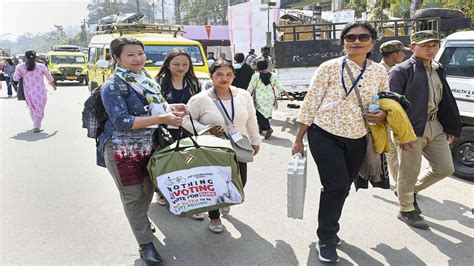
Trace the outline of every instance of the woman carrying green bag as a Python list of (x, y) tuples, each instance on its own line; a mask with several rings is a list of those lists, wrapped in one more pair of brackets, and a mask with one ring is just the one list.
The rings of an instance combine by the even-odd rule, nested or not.
[[(209, 128), (212, 135), (230, 138), (237, 142), (239, 139), (248, 138), (253, 149), (253, 155), (257, 154), (260, 148), (261, 140), (258, 129), (256, 113), (252, 97), (246, 90), (233, 87), (230, 86), (235, 76), (235, 71), (231, 63), (223, 60), (217, 60), (210, 68), (210, 72), (214, 87), (202, 93), (193, 96), (188, 103), (189, 112), (193, 118), (196, 129), (199, 132)], [(210, 224), (208, 229), (215, 233), (221, 233), (225, 230), (220, 219), (220, 210), (214, 210), (209, 212)], [(238, 161), (241, 175), (242, 183), (245, 186), (247, 179), (247, 163)], [(193, 128), (189, 116), (185, 116), (183, 123), (183, 127), (191, 132)], [(228, 214), (230, 210), (228, 207), (221, 209), (223, 216)], [(230, 129), (228, 124), (231, 124)]]
[[(107, 167), (112, 176), (119, 191), (125, 213), (139, 246), (140, 255), (145, 261), (147, 265), (155, 265), (161, 263), (162, 259), (153, 244), (154, 237), (147, 213), (153, 196), (153, 186), (147, 172), (146, 165), (154, 147), (152, 139), (154, 128), (147, 128), (160, 124), (165, 124), (175, 126), (181, 126), (185, 110), (185, 105), (168, 105), (160, 92), (159, 86), (148, 74), (144, 68), (146, 57), (143, 44), (137, 39), (126, 37), (119, 37), (111, 42), (110, 46), (111, 54), (116, 63), (114, 75), (104, 83), (101, 89), (101, 99), (108, 117), (105, 123), (104, 131), (99, 138), (97, 149), (97, 161), (98, 165)], [(152, 104), (161, 105), (170, 112), (155, 116), (150, 116), (147, 107)]]

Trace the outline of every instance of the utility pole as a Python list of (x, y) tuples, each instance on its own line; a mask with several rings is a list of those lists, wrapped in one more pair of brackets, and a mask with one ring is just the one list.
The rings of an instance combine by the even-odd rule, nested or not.
[(137, 12), (138, 13), (140, 13), (140, 7), (139, 0), (136, 0)]
[(164, 0), (161, 1), (162, 8), (161, 6), (162, 16), (162, 23), (165, 24), (165, 11)]

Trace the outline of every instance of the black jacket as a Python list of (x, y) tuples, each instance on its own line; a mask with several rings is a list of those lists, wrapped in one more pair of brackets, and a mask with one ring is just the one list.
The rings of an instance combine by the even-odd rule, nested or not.
[[(413, 56), (407, 60), (394, 66), (389, 73), (389, 78), (390, 90), (406, 96), (411, 103), (411, 107), (407, 113), (417, 136), (423, 136), (428, 116), (428, 110), (429, 86), (427, 74), (422, 60)], [(459, 137), (461, 132), (461, 123), (459, 111), (455, 99), (447, 82), (444, 68), (440, 63), (437, 71), (443, 86), (442, 98), (438, 106), (437, 116), (446, 133)]]
[(247, 90), (249, 84), (251, 79), (254, 72), (252, 68), (247, 64), (243, 63), (241, 67), (235, 69), (235, 77), (232, 83), (233, 86)]

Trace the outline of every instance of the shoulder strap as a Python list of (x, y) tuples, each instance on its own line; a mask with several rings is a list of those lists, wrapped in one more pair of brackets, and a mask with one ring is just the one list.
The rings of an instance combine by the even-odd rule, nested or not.
[[(355, 92), (357, 97), (360, 109), (361, 109), (362, 115), (364, 114), (364, 109), (362, 101), (360, 94), (360, 93), (357, 86), (355, 86), (354, 89)], [(346, 69), (348, 73), (352, 83), (354, 84), (355, 80), (353, 74), (348, 65), (349, 64), (345, 64), (345, 69)], [(368, 123), (365, 117), (363, 115), (364, 122), (367, 129), (368, 129)]]
[(225, 131), (227, 135), (229, 134), (228, 131), (229, 133), (230, 122), (222, 109), (222, 108), (219, 103), (218, 104), (216, 97), (217, 97), (212, 91), (211, 94), (213, 97), (213, 102), (216, 106), (217, 108), (220, 112), (224, 120), (226, 127)]

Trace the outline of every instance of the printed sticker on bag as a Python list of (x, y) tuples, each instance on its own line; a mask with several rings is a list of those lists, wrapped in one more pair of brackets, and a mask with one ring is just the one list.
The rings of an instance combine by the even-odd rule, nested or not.
[(156, 179), (160, 190), (169, 203), (170, 207), (170, 212), (176, 215), (196, 209), (213, 206), (224, 203), (237, 204), (242, 203), (243, 199), (236, 187), (232, 182), (231, 170), (231, 166), (201, 166), (183, 170), (176, 171), (158, 176)]

